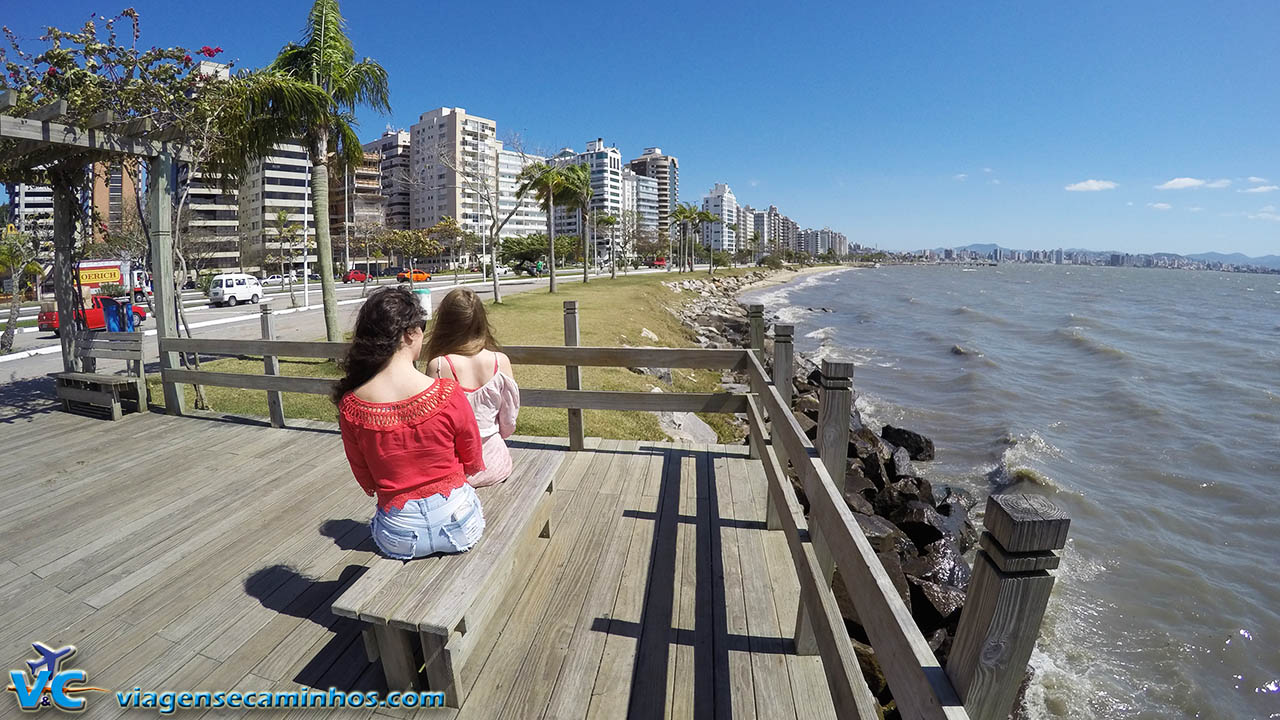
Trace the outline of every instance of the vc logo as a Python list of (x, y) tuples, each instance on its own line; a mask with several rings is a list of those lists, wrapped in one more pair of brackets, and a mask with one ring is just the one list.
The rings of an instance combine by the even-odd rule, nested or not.
[(76, 648), (69, 645), (56, 650), (43, 643), (35, 642), (32, 647), (40, 654), (39, 658), (26, 661), (31, 674), (24, 670), (10, 670), (11, 683), (6, 689), (16, 694), (19, 706), (25, 712), (53, 706), (65, 711), (79, 711), (84, 709), (85, 702), (83, 698), (73, 697), (73, 694), (90, 690), (105, 691), (101, 688), (83, 687), (71, 687), (72, 683), (80, 685), (87, 681), (87, 674), (81, 669), (61, 669), (62, 663), (76, 652)]

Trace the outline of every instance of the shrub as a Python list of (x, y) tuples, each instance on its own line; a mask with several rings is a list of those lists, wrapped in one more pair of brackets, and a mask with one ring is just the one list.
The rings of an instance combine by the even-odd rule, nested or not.
[(760, 260), (759, 264), (774, 270), (781, 270), (783, 267), (783, 261), (774, 255), (767, 255)]
[(130, 293), (124, 286), (116, 283), (104, 283), (99, 286), (98, 293), (103, 296), (111, 298), (128, 296)]

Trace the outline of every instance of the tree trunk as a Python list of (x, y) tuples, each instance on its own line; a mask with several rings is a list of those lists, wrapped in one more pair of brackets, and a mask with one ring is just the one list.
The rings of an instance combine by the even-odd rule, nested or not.
[(554, 198), (550, 195), (551, 189), (548, 187), (548, 227), (549, 249), (549, 268), (550, 272), (549, 287), (549, 293), (557, 293), (555, 251), (554, 205)]
[(15, 255), (15, 265), (10, 268), (13, 285), (13, 289), (9, 311), (4, 331), (0, 338), (0, 355), (8, 354), (12, 348), (21, 306), (21, 283), (26, 259), (20, 255)]
[(590, 263), (589, 256), (590, 245), (588, 243), (588, 234), (589, 228), (585, 211), (580, 211), (580, 216), (582, 219), (583, 259), (583, 283), (587, 284), (589, 280), (589, 267)]
[(322, 293), (323, 311), (328, 342), (337, 342), (341, 340), (341, 332), (339, 327), (334, 280), (332, 248), (330, 240), (327, 153), (328, 132), (326, 128), (320, 128), (317, 134), (316, 144), (312, 149), (312, 204)]
[(499, 277), (497, 270), (499, 254), (499, 239), (497, 233), (491, 235), (490, 250), (491, 258), (493, 301), (496, 305), (502, 303)]
[(77, 334), (82, 328), (80, 315), (77, 311), (81, 303), (77, 296), (73, 257), (75, 241), (75, 212), (78, 206), (74, 185), (63, 176), (66, 171), (51, 173), (54, 207), (54, 235), (55, 255), (54, 264), (55, 292), (59, 322), (59, 333), (63, 357), (64, 371), (81, 371), (81, 362), (76, 351)]

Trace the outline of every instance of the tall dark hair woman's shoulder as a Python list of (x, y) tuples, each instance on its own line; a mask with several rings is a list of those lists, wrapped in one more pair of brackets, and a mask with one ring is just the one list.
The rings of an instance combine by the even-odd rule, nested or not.
[(358, 313), (350, 346), (338, 364), (345, 375), (334, 384), (330, 399), (336, 404), (348, 393), (366, 383), (383, 368), (405, 341), (406, 333), (414, 328), (426, 330), (427, 316), (414, 294), (405, 288), (397, 286), (378, 289), (371, 293)]

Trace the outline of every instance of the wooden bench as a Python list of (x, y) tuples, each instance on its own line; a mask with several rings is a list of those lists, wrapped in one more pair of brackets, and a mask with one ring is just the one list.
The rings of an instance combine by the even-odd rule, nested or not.
[[(469, 552), (403, 561), (377, 557), (364, 573), (332, 604), (334, 614), (364, 622), (364, 643), (370, 663), (380, 659), (389, 690), (425, 689), (444, 692), (446, 705), (458, 708), (467, 695), (485, 657), (551, 535), (552, 482), (566, 453), (562, 447), (513, 446), (514, 472), (503, 484), (478, 489), (487, 526), (481, 539)], [(468, 663), (474, 654), (478, 662)]]
[[(80, 404), (108, 409), (113, 422), (122, 418), (122, 398), (131, 401), (139, 413), (147, 407), (147, 388), (143, 366), (142, 332), (86, 332), (79, 335), (76, 343), (77, 355), (85, 365), (86, 372), (59, 372), (48, 375), (56, 380), (56, 394), (68, 412)], [(97, 373), (97, 360), (121, 360), (125, 362), (124, 374)]]

